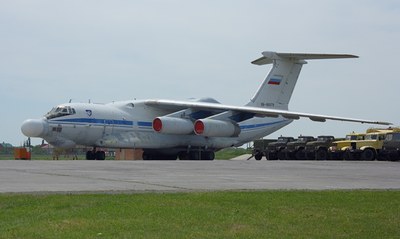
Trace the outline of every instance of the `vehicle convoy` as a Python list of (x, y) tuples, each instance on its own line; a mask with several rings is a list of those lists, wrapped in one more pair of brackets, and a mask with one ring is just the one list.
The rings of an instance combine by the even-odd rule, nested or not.
[(305, 155), (306, 159), (311, 160), (324, 160), (331, 159), (329, 152), (329, 148), (332, 147), (333, 143), (335, 140), (334, 136), (326, 136), (322, 135), (324, 136), (318, 136), (316, 141), (311, 141), (306, 144), (305, 151)]
[(357, 133), (353, 132), (347, 135), (345, 139), (338, 139), (333, 136), (327, 135), (318, 136), (316, 140), (313, 136), (299, 136), (297, 140), (292, 137), (279, 137), (276, 141), (268, 143), (268, 141), (263, 142), (264, 151), (258, 150), (259, 155), (255, 156), (258, 161), (265, 155), (268, 160), (356, 160), (362, 160), (367, 161), (376, 160), (381, 160), (400, 161), (400, 128), (390, 128), (372, 128), (367, 130), (366, 133)]
[(386, 134), (386, 137), (383, 143), (382, 149), (380, 151), (378, 156), (378, 160), (400, 161), (400, 131), (397, 129), (392, 132)]
[(302, 160), (306, 159), (305, 150), (306, 145), (309, 141), (310, 142), (317, 140), (312, 136), (299, 136), (297, 140), (290, 142), (286, 143), (286, 148), (280, 151), (282, 152), (278, 153), (278, 158), (281, 160)]

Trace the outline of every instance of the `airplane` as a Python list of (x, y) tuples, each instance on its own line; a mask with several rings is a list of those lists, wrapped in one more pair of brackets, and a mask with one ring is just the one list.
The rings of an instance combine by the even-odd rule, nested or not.
[(147, 160), (208, 160), (213, 160), (217, 151), (224, 148), (242, 145), (255, 139), (262, 138), (303, 117), (319, 122), (333, 120), (383, 125), (392, 125), (388, 122), (384, 122), (288, 111), (288, 105), (290, 100), (302, 67), (308, 60), (344, 58), (358, 58), (358, 56), (346, 54), (324, 54), (282, 53), (265, 51), (260, 58), (254, 60), (251, 64), (260, 65), (272, 64), (271, 70), (254, 95), (246, 105), (242, 106), (225, 105), (212, 98), (205, 98), (183, 101), (156, 99), (120, 101), (105, 104), (87, 103), (67, 103), (56, 106), (41, 119), (29, 119), (23, 122), (21, 130), (26, 137), (40, 137), (56, 147), (65, 148), (72, 148), (79, 144), (94, 148), (85, 154), (87, 160), (105, 160), (105, 152), (96, 148), (124, 148), (143, 149), (142, 159)]

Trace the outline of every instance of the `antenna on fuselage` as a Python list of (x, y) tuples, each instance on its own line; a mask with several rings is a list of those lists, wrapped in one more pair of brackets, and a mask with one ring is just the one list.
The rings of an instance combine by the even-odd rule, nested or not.
[(72, 101), (72, 99), (70, 99), (69, 102), (70, 104)]
[(90, 98), (88, 101), (89, 105), (91, 102)]

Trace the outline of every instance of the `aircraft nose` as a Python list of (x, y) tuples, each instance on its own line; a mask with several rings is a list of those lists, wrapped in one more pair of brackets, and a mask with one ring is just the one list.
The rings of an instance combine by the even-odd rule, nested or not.
[(39, 137), (46, 134), (48, 129), (47, 124), (43, 119), (29, 119), (24, 121), (21, 127), (21, 130), (24, 135), (28, 137)]

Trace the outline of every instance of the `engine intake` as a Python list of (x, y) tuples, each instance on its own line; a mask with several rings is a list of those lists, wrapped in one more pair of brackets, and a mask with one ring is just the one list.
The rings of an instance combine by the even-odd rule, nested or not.
[(189, 134), (193, 133), (193, 122), (187, 119), (170, 117), (158, 117), (153, 120), (153, 122), (152, 126), (155, 132), (166, 134), (175, 134), (182, 135)]
[(210, 119), (200, 119), (195, 121), (194, 126), (194, 130), (197, 135), (200, 135), (210, 137), (235, 137), (239, 135), (241, 131), (239, 126), (237, 124), (227, 121), (216, 120)]

